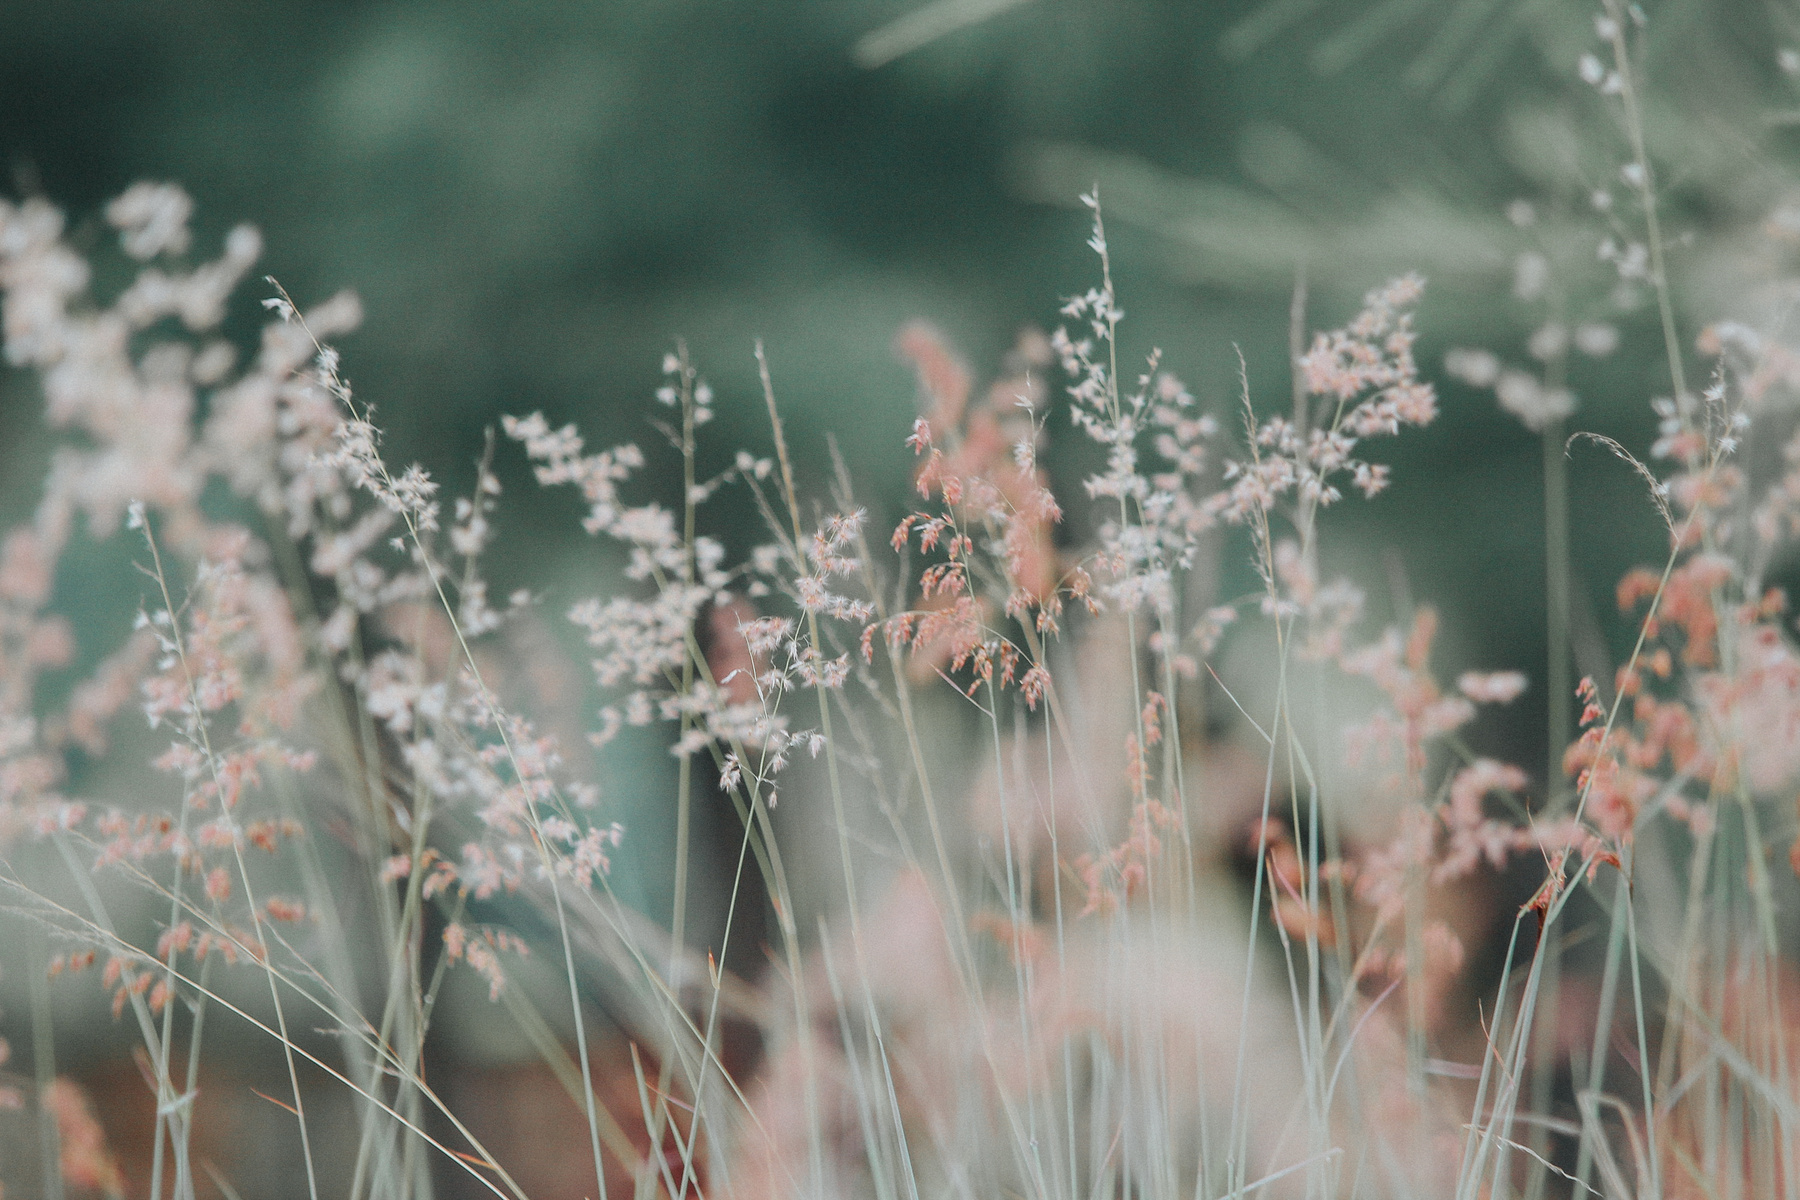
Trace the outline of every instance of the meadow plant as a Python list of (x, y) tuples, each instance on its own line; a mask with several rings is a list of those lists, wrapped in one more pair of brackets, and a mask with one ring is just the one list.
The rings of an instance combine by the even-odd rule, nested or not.
[[(1442, 365), (1543, 437), (1550, 661), (1446, 676), (1433, 661), (1443, 617), (1410, 601), (1372, 630), (1362, 589), (1325, 571), (1333, 507), (1377, 500), (1391, 482), (1381, 445), (1435, 420), (1441, 400), (1414, 350), (1426, 282), (1407, 274), (1374, 289), (1341, 327), (1310, 334), (1307, 291), (1295, 291), (1290, 377), (1273, 400), (1239, 359), (1235, 404), (1209, 411), (1152, 350), (1132, 365), (1098, 192), (1087, 195), (1098, 276), (1049, 335), (1028, 329), (985, 391), (942, 333), (915, 323), (895, 343), (918, 377), (912, 510), (884, 523), (838, 463), (824, 504), (802, 496), (769, 357), (757, 346), (768, 447), (702, 474), (717, 397), (683, 344), (664, 359), (652, 448), (604, 446), (537, 413), (504, 418), (464, 496), (447, 499), (424, 467), (395, 468), (333, 345), (361, 318), (351, 295), (304, 306), (270, 282), (261, 341), (246, 363), (220, 327), (261, 246), (246, 226), (197, 263), (183, 191), (139, 183), (104, 210), (133, 278), (102, 299), (57, 210), (38, 198), (0, 206), (6, 361), (35, 374), (57, 442), (34, 513), (0, 547), (0, 885), (49, 951), (5, 964), (31, 976), (35, 1078), (3, 1076), (7, 1183), (47, 1195), (232, 1196), (231, 1169), (194, 1152), (216, 1027), (248, 1027), (274, 1048), (307, 1196), (528, 1195), (535, 1162), (483, 1137), (431, 1054), (447, 974), (472, 972), (497, 1021), (519, 1026), (580, 1118), (579, 1193), (731, 1197), (1800, 1196), (1788, 901), (1800, 855), (1791, 797), (1800, 769), (1800, 665), (1781, 582), (1800, 536), (1800, 440), (1788, 440), (1800, 366), (1777, 305), (1685, 332), (1677, 316), (1633, 49), (1643, 15), (1607, 1), (1578, 72), (1626, 135), (1618, 183), (1595, 191), (1592, 251), (1617, 277), (1593, 296), (1534, 238), (1538, 209), (1520, 200), (1514, 296), (1540, 317), (1518, 366), (1486, 348), (1452, 349)], [(582, 497), (581, 532), (618, 553), (613, 589), (566, 606), (599, 696), (583, 729), (532, 700), (542, 595), (489, 588), (505, 455)], [(1569, 462), (1593, 441), (1641, 475), (1669, 549), (1616, 588), (1634, 640), (1621, 663), (1572, 633)], [(609, 779), (579, 765), (631, 730), (649, 730), (676, 760), (668, 924), (649, 921), (613, 887), (613, 864), (636, 850)], [(77, 1087), (55, 1076), (51, 992), (98, 988), (135, 1039), (152, 1127), (102, 1130)], [(1569, 355), (1608, 361), (1641, 295), (1653, 300), (1668, 378), (1647, 450), (1577, 436)], [(131, 629), (78, 628), (56, 610), (60, 566), (79, 539), (129, 547), (144, 597)], [(1544, 771), (1474, 752), (1465, 733), (1533, 686), (1550, 691)], [(715, 787), (734, 812), (730, 880), (697, 877), (695, 845)], [(719, 497), (762, 514), (767, 539), (736, 559), (708, 530)], [(1064, 436), (1093, 444), (1098, 466), (1062, 496), (1040, 456)], [(1243, 550), (1258, 586), (1227, 596), (1222, 557)], [(321, 1082), (349, 1097), (352, 1122), (320, 1120)], [(1494, 906), (1496, 879), (1534, 881), (1517, 908)], [(553, 962), (553, 992), (517, 982), (532, 958)], [(1796, 222), (1782, 210), (1767, 235), (1790, 248)]]

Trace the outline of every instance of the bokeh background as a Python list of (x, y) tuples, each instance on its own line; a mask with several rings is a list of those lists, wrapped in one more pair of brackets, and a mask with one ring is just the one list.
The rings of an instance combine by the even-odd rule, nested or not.
[[(101, 239), (98, 206), (138, 178), (178, 180), (197, 197), (202, 246), (240, 220), (265, 231), (266, 269), (304, 301), (352, 287), (366, 300), (367, 324), (343, 349), (360, 396), (376, 404), (394, 458), (423, 461), (451, 486), (465, 480), (497, 415), (538, 409), (611, 437), (655, 440), (644, 415), (662, 353), (683, 337), (723, 397), (712, 452), (765, 444), (750, 347), (764, 338), (805, 469), (822, 482), (832, 433), (877, 514), (898, 509), (906, 485), (914, 384), (890, 346), (900, 324), (920, 316), (941, 327), (979, 373), (995, 368), (1021, 325), (1053, 326), (1059, 301), (1096, 277), (1077, 194), (1098, 181), (1107, 207), (1129, 346), (1157, 347), (1204, 401), (1233, 404), (1240, 346), (1260, 404), (1283, 402), (1288, 301), (1298, 270), (1308, 275), (1312, 326), (1340, 323), (1364, 290), (1407, 268), (1429, 276), (1420, 356), (1434, 372), (1446, 346), (1483, 343), (1512, 359), (1545, 312), (1508, 296), (1516, 254), (1547, 246), (1577, 309), (1621, 325), (1623, 349), (1571, 380), (1583, 406), (1575, 421), (1643, 448), (1659, 367), (1652, 310), (1609, 311), (1588, 193), (1615, 181), (1621, 139), (1575, 65), (1595, 44), (1592, 4), (1512, 0), (935, 0), (491, 4), (68, 0), (0, 5), (0, 163), (15, 194), (44, 193)], [(1543, 594), (1539, 449), (1528, 431), (1442, 376), (1443, 421), (1392, 448), (1397, 486), (1373, 506), (1344, 505), (1330, 552), (1370, 587), (1378, 618), (1400, 583), (1447, 614), (1446, 665), (1535, 666), (1543, 654), (1542, 621), (1523, 598)], [(1687, 269), (1767, 209), (1794, 138), (1769, 117), (1791, 98), (1776, 59), (1794, 16), (1780, 5), (1673, 0), (1648, 7), (1653, 128)], [(1657, 537), (1621, 470), (1588, 455), (1574, 464), (1577, 532), (1584, 599), (1605, 624), (1609, 583)], [(568, 546), (567, 508), (512, 489), (495, 575), (541, 583), (544, 558)], [(37, 413), (29, 386), (10, 377), (1, 390), (9, 517), (30, 506)], [(1527, 743), (1543, 722), (1541, 691), (1500, 720), (1496, 738)], [(1502, 214), (1523, 197), (1541, 216), (1523, 231)], [(246, 295), (236, 318), (246, 338), (262, 315)], [(1081, 465), (1052, 446), (1050, 461), (1071, 478)], [(754, 535), (715, 516), (734, 544)]]
[[(1550, 303), (1514, 297), (1519, 255), (1543, 253), (1567, 318), (1615, 323), (1622, 341), (1609, 359), (1573, 361), (1574, 421), (1645, 451), (1655, 426), (1646, 401), (1668, 387), (1654, 307), (1595, 255), (1607, 223), (1591, 196), (1616, 185), (1623, 141), (1576, 63), (1598, 45), (1586, 0), (786, 0), (759, 3), (345, 0), (13, 0), (0, 4), (0, 187), (64, 206), (90, 249), (106, 241), (99, 207), (138, 178), (178, 181), (197, 199), (200, 254), (240, 220), (266, 234), (265, 268), (305, 304), (350, 287), (365, 300), (366, 324), (342, 345), (348, 375), (387, 431), (390, 457), (424, 462), (452, 491), (468, 486), (487, 431), (508, 411), (578, 421), (595, 442), (658, 441), (648, 422), (662, 354), (683, 339), (720, 395), (707, 461), (769, 446), (751, 347), (764, 340), (807, 491), (827, 491), (832, 436), (879, 528), (907, 503), (915, 383), (891, 343), (907, 320), (932, 321), (985, 377), (1025, 326), (1054, 327), (1061, 301), (1097, 280), (1080, 192), (1099, 184), (1130, 348), (1162, 347), (1166, 365), (1223, 414), (1238, 402), (1238, 348), (1259, 407), (1286, 405), (1289, 298), (1304, 275), (1312, 328), (1340, 325), (1364, 291), (1407, 269), (1428, 276), (1418, 356), (1441, 387), (1442, 419), (1375, 452), (1394, 464), (1394, 488), (1372, 504), (1346, 503), (1327, 520), (1325, 560), (1369, 589), (1372, 626), (1421, 601), (1444, 613), (1440, 670), (1517, 668), (1544, 678), (1542, 454), (1537, 436), (1438, 369), (1447, 348), (1480, 344), (1516, 363)], [(1668, 0), (1647, 6), (1648, 118), (1675, 248), (1684, 335), (1733, 310), (1761, 265), (1739, 248), (1793, 189), (1799, 102), (1778, 52), (1800, 36), (1793, 6), (1749, 0)], [(1612, 613), (1613, 581), (1662, 547), (1659, 522), (1627, 469), (1597, 452), (1572, 459), (1577, 636), (1603, 651), (1631, 633)], [(540, 588), (548, 614), (605, 585), (605, 556), (581, 547), (570, 497), (538, 495), (516, 454), (500, 453), (503, 536), (489, 556), (497, 590)], [(30, 512), (48, 445), (34, 383), (0, 374), (0, 519)], [(142, 587), (124, 559), (76, 553), (60, 601), (76, 618), (125, 628)], [(1532, 766), (1547, 759), (1542, 687), (1474, 733), (1476, 747)], [(716, 505), (705, 530), (740, 548), (758, 539), (753, 512)], [(1046, 461), (1066, 486), (1080, 478), (1088, 455), (1057, 423)], [(254, 290), (241, 298), (229, 329), (248, 346), (263, 316)], [(643, 846), (667, 843), (664, 805), (631, 818)], [(1230, 554), (1226, 594), (1254, 586), (1243, 555)], [(668, 765), (654, 747), (634, 767), (640, 784)], [(679, 503), (672, 475), (645, 478)]]

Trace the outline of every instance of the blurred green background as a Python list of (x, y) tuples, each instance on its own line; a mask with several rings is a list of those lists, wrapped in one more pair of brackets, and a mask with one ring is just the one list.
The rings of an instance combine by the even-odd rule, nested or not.
[[(106, 240), (100, 206), (138, 178), (179, 181), (197, 199), (200, 255), (240, 220), (266, 234), (265, 268), (305, 304), (351, 287), (365, 299), (366, 325), (342, 345), (347, 374), (387, 431), (392, 459), (425, 462), (453, 493), (467, 488), (487, 430), (507, 411), (580, 422), (594, 444), (659, 441), (649, 424), (662, 354), (683, 338), (720, 394), (707, 465), (769, 446), (751, 346), (764, 339), (808, 493), (826, 495), (832, 434), (879, 529), (907, 505), (915, 383), (891, 349), (894, 332), (916, 317), (941, 327), (985, 383), (1022, 325), (1055, 326), (1060, 302), (1098, 279), (1078, 194), (1099, 183), (1132, 353), (1157, 347), (1203, 403), (1234, 412), (1240, 347), (1262, 411), (1286, 407), (1288, 300), (1303, 271), (1315, 330), (1342, 324), (1365, 291), (1408, 269), (1428, 276), (1418, 353), (1443, 402), (1438, 424), (1369, 451), (1394, 465), (1394, 487), (1372, 504), (1346, 502), (1326, 519), (1325, 560), (1369, 589), (1368, 634), (1416, 600), (1440, 608), (1439, 677), (1471, 667), (1525, 669), (1535, 688), (1471, 730), (1471, 745), (1541, 772), (1546, 753), (1542, 452), (1537, 435), (1437, 369), (1447, 348), (1480, 344), (1517, 365), (1548, 304), (1513, 296), (1518, 255), (1543, 253), (1567, 317), (1615, 322), (1621, 346), (1608, 360), (1573, 359), (1574, 421), (1646, 452), (1655, 427), (1646, 401), (1669, 388), (1654, 309), (1595, 256), (1608, 222), (1590, 197), (1617, 184), (1623, 140), (1576, 63), (1597, 48), (1592, 0), (771, 0), (764, 3), (345, 0), (0, 0), (0, 187), (64, 206), (90, 254)], [(1796, 194), (1797, 98), (1777, 51), (1800, 40), (1794, 8), (1751, 0), (1668, 0), (1646, 6), (1647, 119), (1671, 232), (1683, 338), (1740, 309), (1753, 283), (1788, 265), (1746, 247), (1769, 211)], [(1663, 554), (1660, 524), (1630, 471), (1598, 450), (1571, 459), (1578, 636), (1603, 657), (1631, 636), (1609, 599), (1624, 569)], [(540, 494), (510, 447), (496, 464), (508, 487), (489, 564), (496, 592), (538, 588), (549, 618), (609, 581), (605, 554), (581, 544), (573, 496)], [(628, 889), (649, 913), (662, 908), (672, 832), (670, 758), (647, 738), (613, 765), (634, 847)], [(24, 519), (34, 503), (48, 445), (32, 380), (0, 373), (0, 521)], [(124, 632), (143, 586), (124, 556), (75, 545), (58, 602), (84, 628)], [(1056, 420), (1046, 460), (1070, 497), (1092, 455)], [(759, 537), (750, 505), (725, 502), (706, 513), (706, 530), (740, 549)], [(247, 346), (263, 318), (260, 284), (240, 297), (229, 331)], [(1252, 590), (1247, 546), (1233, 547), (1224, 594)], [(679, 503), (666, 453), (641, 482)], [(1537, 216), (1524, 227), (1505, 216), (1522, 199)]]
[[(981, 375), (1027, 323), (1054, 325), (1058, 303), (1096, 278), (1076, 195), (1097, 180), (1107, 205), (1129, 346), (1156, 346), (1206, 403), (1232, 405), (1241, 345), (1259, 404), (1285, 405), (1287, 302), (1298, 270), (1309, 276), (1313, 327), (1340, 324), (1363, 291), (1408, 268), (1428, 274), (1419, 357), (1443, 387), (1442, 422), (1378, 451), (1396, 464), (1392, 493), (1333, 513), (1326, 557), (1370, 586), (1374, 622), (1389, 617), (1402, 590), (1446, 613), (1442, 668), (1516, 666), (1542, 679), (1540, 448), (1490, 397), (1440, 379), (1445, 348), (1484, 343), (1513, 361), (1544, 312), (1509, 297), (1515, 255), (1537, 245), (1550, 254), (1576, 313), (1617, 321), (1624, 345), (1607, 364), (1576, 363), (1577, 426), (1602, 429), (1643, 450), (1662, 369), (1652, 310), (1614, 305), (1587, 195), (1616, 177), (1620, 137), (1575, 65), (1595, 45), (1594, 5), (1553, 0), (1014, 0), (785, 0), (758, 4), (276, 0), (14, 3), (0, 7), (0, 150), (15, 194), (40, 192), (72, 212), (94, 245), (100, 204), (138, 178), (179, 180), (199, 201), (202, 248), (240, 219), (267, 234), (266, 268), (305, 302), (350, 286), (366, 300), (367, 325), (344, 345), (348, 373), (388, 430), (393, 458), (422, 460), (452, 487), (463, 484), (498, 413), (536, 410), (581, 422), (594, 441), (656, 440), (645, 419), (662, 352), (684, 337), (722, 396), (709, 454), (766, 445), (750, 347), (763, 337), (807, 477), (821, 494), (833, 432), (879, 521), (904, 504), (914, 384), (889, 347), (901, 323), (922, 316), (944, 329)], [(1731, 292), (1704, 268), (1786, 188), (1790, 133), (1767, 114), (1790, 101), (1774, 52), (1794, 31), (1781, 6), (1675, 0), (1650, 7), (1651, 125), (1696, 310)], [(1589, 452), (1574, 461), (1575, 552), (1584, 600), (1607, 630), (1611, 582), (1659, 545), (1656, 521), (1624, 468)], [(579, 595), (586, 560), (569, 559), (571, 508), (511, 487), (493, 567), (501, 588), (551, 579), (550, 611)], [(15, 378), (5, 385), (9, 515), (30, 507), (35, 397)], [(1476, 735), (1513, 758), (1543, 762), (1541, 687)], [(740, 510), (709, 517), (735, 545), (753, 537)], [(1065, 479), (1080, 472), (1083, 451), (1054, 446), (1048, 457)], [(1542, 215), (1526, 230), (1501, 215), (1523, 197)], [(262, 314), (244, 296), (234, 326), (247, 339)], [(503, 478), (524, 482), (517, 456), (502, 455)]]

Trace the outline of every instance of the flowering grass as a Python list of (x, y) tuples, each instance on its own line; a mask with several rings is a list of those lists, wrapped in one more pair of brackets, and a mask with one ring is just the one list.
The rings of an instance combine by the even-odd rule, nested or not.
[[(1519, 366), (1490, 349), (1456, 348), (1442, 365), (1543, 437), (1550, 660), (1440, 678), (1430, 605), (1371, 629), (1362, 590), (1321, 567), (1336, 505), (1381, 502), (1384, 443), (1435, 420), (1439, 398), (1414, 341), (1430, 295), (1413, 274), (1375, 288), (1341, 326), (1313, 334), (1304, 287), (1293, 303), (1291, 379), (1258, 381), (1237, 361), (1238, 403), (1215, 412), (1127, 336), (1098, 194), (1089, 194), (1098, 283), (1067, 303), (1053, 335), (1027, 331), (985, 390), (939, 332), (912, 324), (895, 341), (918, 378), (913, 510), (878, 521), (840, 461), (823, 498), (801, 494), (770, 356), (757, 349), (768, 443), (706, 476), (703, 444), (720, 399), (683, 345), (664, 359), (651, 447), (602, 447), (536, 413), (505, 418), (465, 495), (449, 498), (423, 467), (395, 468), (333, 345), (361, 316), (350, 295), (304, 306), (271, 282), (260, 344), (244, 364), (219, 328), (261, 245), (247, 227), (196, 263), (181, 190), (140, 183), (104, 211), (133, 278), (106, 298), (49, 203), (0, 206), (0, 269), (7, 362), (36, 376), (58, 443), (33, 514), (0, 548), (0, 887), (46, 949), (6, 963), (30, 979), (33, 1077), (4, 1076), (6, 1185), (49, 1195), (234, 1196), (233, 1159), (202, 1152), (212, 1061), (249, 1034), (280, 1062), (266, 1105), (293, 1146), (289, 1195), (527, 1197), (552, 1164), (578, 1194), (689, 1197), (1788, 1196), (1800, 1194), (1788, 1032), (1796, 998), (1786, 915), (1800, 746), (1800, 664), (1780, 580), (1800, 532), (1800, 449), (1758, 450), (1785, 435), (1797, 376), (1781, 322), (1680, 327), (1634, 68), (1637, 12), (1608, 3), (1580, 75), (1624, 130), (1623, 200), (1607, 199), (1593, 241), (1616, 284), (1600, 299), (1568, 295), (1541, 249), (1520, 256), (1518, 299), (1548, 309)], [(1616, 469), (1604, 456), (1572, 458), (1569, 355), (1617, 355), (1621, 314), (1646, 295), (1663, 338), (1669, 388), (1645, 453), (1587, 434), (1640, 475), (1669, 551), (1618, 582), (1630, 654), (1577, 682), (1571, 620), (1568, 470)], [(557, 674), (542, 593), (490, 587), (482, 562), (500, 524), (506, 458), (581, 496), (581, 534), (617, 550), (610, 590), (565, 606), (600, 698), (580, 724), (531, 685)], [(458, 1100), (457, 1070), (433, 1056), (460, 980), (536, 1055), (580, 1136), (537, 1151)], [(106, 1128), (54, 1065), (59, 1015), (96, 993), (135, 1042), (150, 1128)], [(642, 779), (583, 768), (648, 735), (674, 757), (667, 925), (637, 912), (614, 878), (638, 848), (616, 796)], [(121, 636), (72, 624), (51, 600), (79, 539), (126, 547), (141, 572), (142, 609)], [(1474, 753), (1464, 738), (1483, 713), (1538, 686), (1551, 698), (1544, 770)], [(1093, 444), (1098, 465), (1073, 494), (1057, 494), (1039, 454), (1063, 437)], [(708, 532), (718, 505), (754, 508), (767, 538), (740, 558)], [(1259, 586), (1224, 595), (1224, 556), (1244, 552)], [(1502, 905), (1494, 881), (1529, 871), (1537, 890)]]

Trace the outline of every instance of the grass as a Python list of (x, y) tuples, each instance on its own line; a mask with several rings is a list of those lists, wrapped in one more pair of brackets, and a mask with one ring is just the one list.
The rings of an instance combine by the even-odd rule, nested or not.
[[(32, 519), (0, 551), (0, 884), (46, 945), (31, 978), (32, 1075), (3, 1085), (27, 1137), (0, 1168), (50, 1195), (232, 1196), (254, 1161), (199, 1153), (208, 1098), (240, 1085), (208, 1071), (246, 1031), (280, 1053), (267, 1105), (292, 1143), (286, 1195), (527, 1197), (551, 1173), (585, 1194), (684, 1197), (1795, 1196), (1796, 1094), (1786, 1035), (1795, 998), (1786, 909), (1800, 675), (1779, 575), (1800, 525), (1793, 462), (1756, 448), (1782, 436), (1792, 372), (1782, 324), (1681, 329), (1634, 48), (1641, 20), (1608, 0), (1581, 73), (1620, 126), (1626, 194), (1593, 231), (1618, 279), (1652, 295), (1668, 376), (1658, 441), (1643, 453), (1571, 428), (1570, 354), (1605, 358), (1620, 339), (1542, 253), (1520, 300), (1545, 312), (1523, 368), (1466, 348), (1444, 362), (1542, 436), (1546, 547), (1548, 663), (1440, 679), (1432, 664), (1440, 615), (1409, 600), (1373, 630), (1358, 587), (1323, 574), (1335, 505), (1380, 501), (1382, 442), (1435, 419), (1434, 370), (1413, 355), (1424, 281), (1392, 280), (1342, 326), (1315, 334), (1304, 282), (1291, 305), (1291, 380), (1257, 381), (1239, 359), (1237, 404), (1209, 412), (1153, 353), (1133, 359), (1097, 191), (1088, 195), (1098, 278), (1051, 337), (1027, 332), (984, 392), (941, 334), (910, 325), (895, 343), (920, 380), (912, 511), (878, 525), (840, 460), (824, 498), (801, 493), (770, 355), (756, 348), (769, 443), (704, 476), (715, 396), (684, 345), (665, 360), (653, 448), (600, 448), (537, 414), (505, 420), (466, 495), (446, 501), (429, 472), (393, 467), (331, 344), (360, 318), (348, 296), (306, 309), (276, 285), (258, 354), (239, 368), (216, 330), (259, 245), (247, 229), (196, 266), (178, 189), (140, 184), (106, 211), (137, 278), (102, 303), (54, 208), (36, 199), (0, 209), (8, 360), (35, 373), (62, 441)], [(618, 550), (613, 591), (569, 607), (602, 707), (578, 723), (528, 686), (563, 667), (529, 589), (497, 601), (484, 574), (507, 458), (580, 495), (583, 533)], [(1568, 474), (1585, 437), (1640, 474), (1670, 549), (1618, 585), (1636, 639), (1621, 664), (1572, 685), (1577, 644)], [(578, 1135), (535, 1149), (488, 1107), (462, 1105), (437, 1032), (472, 982), (492, 1022), (542, 1061), (533, 1088), (565, 1093)], [(614, 864), (644, 853), (591, 764), (623, 733), (675, 754), (667, 927), (644, 918), (615, 885)], [(58, 1010), (99, 994), (137, 1041), (151, 1129), (106, 1129), (55, 1065)], [(146, 597), (136, 628), (114, 645), (52, 610), (56, 572), (78, 529), (133, 545)], [(1538, 775), (1474, 751), (1473, 725), (1532, 685), (1549, 689), (1546, 769)], [(1091, 442), (1097, 466), (1075, 495), (1054, 492), (1039, 453), (1067, 435)], [(738, 560), (707, 532), (719, 505), (756, 509), (767, 540)], [(729, 808), (721, 855), (705, 856), (715, 790)], [(1522, 907), (1495, 899), (1503, 870), (1537, 884)], [(1221, 593), (1239, 551), (1260, 583), (1249, 595)], [(1711, 384), (1691, 394), (1688, 366), (1706, 358)], [(1060, 532), (1078, 505), (1092, 537)]]

